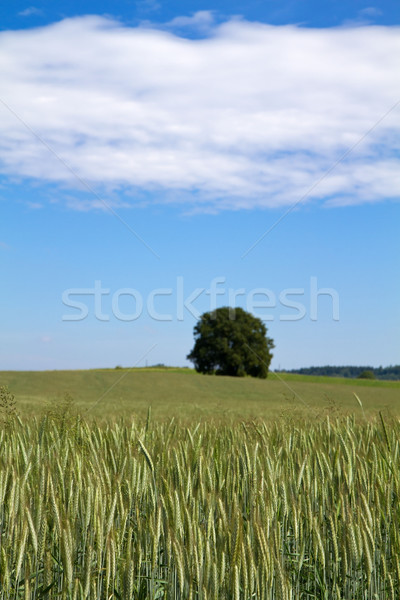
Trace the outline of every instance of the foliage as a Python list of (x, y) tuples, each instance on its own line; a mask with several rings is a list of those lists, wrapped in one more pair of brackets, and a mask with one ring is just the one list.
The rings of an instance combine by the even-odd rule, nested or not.
[(381, 380), (400, 380), (400, 365), (393, 366), (374, 368), (370, 366), (328, 366), (304, 368), (287, 371), (289, 373), (293, 373), (305, 375), (330, 376), (333, 377), (359, 378), (362, 373), (366, 371), (372, 372), (375, 378)]
[(358, 376), (359, 379), (375, 379), (375, 376), (373, 371), (371, 370), (363, 370)]
[(194, 363), (196, 371), (207, 374), (214, 373), (221, 375), (240, 376), (249, 375), (260, 378), (266, 378), (272, 357), (271, 350), (274, 346), (273, 341), (266, 337), (267, 330), (263, 322), (249, 313), (240, 308), (223, 307), (211, 312), (204, 313), (194, 328), (195, 344), (187, 358)]
[(77, 420), (76, 426), (61, 433), (61, 424), (54, 420), (15, 422), (12, 428), (0, 431), (0, 513), (1, 535), (0, 568), (0, 600), (75, 598), (98, 599), (163, 600), (210, 599), (215, 600), (364, 599), (385, 600), (398, 597), (400, 586), (400, 548), (398, 499), (400, 491), (399, 421), (356, 424), (352, 419), (307, 423), (294, 419), (278, 425), (257, 421), (228, 426), (194, 422), (187, 428), (174, 421), (154, 424), (149, 415), (146, 423), (118, 423), (103, 427)]

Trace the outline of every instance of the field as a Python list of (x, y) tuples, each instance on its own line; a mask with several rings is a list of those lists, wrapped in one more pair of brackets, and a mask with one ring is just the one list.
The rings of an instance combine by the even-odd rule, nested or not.
[(386, 600), (400, 597), (400, 425), (397, 416), (398, 383), (326, 380), (293, 376), (278, 380), (260, 381), (198, 376), (187, 370), (104, 370), (87, 372), (1, 373), (1, 381), (15, 394), (20, 418), (14, 414), (10, 397), (3, 393), (0, 433), (0, 600), (30, 599), (223, 600)]
[(189, 369), (151, 369), (29, 372), (0, 372), (0, 385), (7, 385), (16, 397), (20, 413), (25, 416), (38, 415), (59, 403), (67, 393), (74, 399), (78, 410), (90, 417), (101, 419), (129, 418), (134, 417), (145, 418), (149, 405), (154, 419), (164, 419), (172, 416), (189, 421), (203, 419), (236, 420), (260, 418), (266, 419), (301, 415), (312, 417), (328, 414), (335, 416), (353, 414), (363, 414), (354, 396), (354, 392), (360, 397), (366, 416), (377, 416), (378, 411), (393, 415), (400, 414), (400, 382), (389, 382), (342, 379), (271, 373), (266, 381), (249, 378), (212, 377), (200, 375)]

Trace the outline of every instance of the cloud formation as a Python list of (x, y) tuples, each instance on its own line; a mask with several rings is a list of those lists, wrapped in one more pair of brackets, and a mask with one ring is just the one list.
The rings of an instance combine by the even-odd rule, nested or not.
[(52, 148), (82, 178), (97, 189), (122, 191), (134, 200), (136, 192), (152, 192), (159, 201), (172, 202), (176, 198), (198, 210), (212, 210), (286, 206), (300, 199), (349, 148), (358, 145), (307, 196), (333, 204), (351, 204), (399, 198), (399, 171), (400, 110), (399, 105), (377, 123), (400, 99), (400, 81), (398, 74), (400, 47), (399, 28), (370, 26), (351, 28), (309, 29), (292, 26), (272, 26), (235, 19), (215, 26), (204, 12), (191, 19), (211, 27), (207, 37), (195, 40), (183, 38), (171, 31), (139, 27), (131, 28), (105, 18), (92, 16), (69, 19), (42, 28), (0, 33), (0, 58), (2, 69), (2, 99), (15, 114), (0, 104), (0, 169), (6, 175), (58, 183), (74, 189), (78, 181), (16, 117), (15, 113)]
[(31, 15), (39, 16), (43, 14), (43, 11), (36, 7), (32, 6), (30, 7), (25, 9), (19, 12), (18, 11), (18, 16), (26, 17), (33, 16)]

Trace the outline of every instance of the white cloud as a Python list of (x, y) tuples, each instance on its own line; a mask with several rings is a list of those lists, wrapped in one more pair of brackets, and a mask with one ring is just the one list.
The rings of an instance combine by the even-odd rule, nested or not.
[[(0, 33), (0, 62), (2, 73), (2, 99), (69, 164), (74, 171), (98, 191), (102, 188), (129, 192), (134, 199), (136, 191), (155, 191), (159, 201), (172, 202), (175, 198), (196, 210), (211, 210), (285, 206), (297, 200), (400, 99), (400, 81), (398, 77), (399, 29), (394, 27), (368, 27), (325, 29), (306, 29), (294, 26), (272, 26), (235, 20), (213, 27), (207, 39), (191, 40), (163, 31), (146, 28), (130, 28), (98, 16), (70, 19), (39, 29)], [(399, 197), (399, 150), (400, 110), (398, 105), (308, 196), (339, 204), (370, 202)], [(10, 111), (0, 105), (0, 163), (3, 174), (59, 183), (70, 188), (79, 185), (65, 166), (54, 157)]]
[(383, 14), (381, 10), (374, 7), (367, 7), (358, 11), (355, 18), (345, 20), (343, 24), (344, 26), (353, 28), (355, 27), (371, 25), (378, 18)]
[(382, 11), (376, 7), (371, 7), (371, 6), (360, 10), (359, 13), (361, 15), (371, 17), (375, 17), (380, 16), (382, 15)]
[(204, 10), (206, 11), (198, 11), (191, 16), (179, 16), (166, 23), (165, 27), (172, 29), (183, 29), (187, 28), (197, 30), (201, 32), (209, 32), (214, 23), (214, 17), (212, 11)]
[(36, 7), (30, 6), (32, 7), (27, 8), (22, 11), (21, 10), (18, 14), (18, 16), (26, 17), (33, 16), (39, 16), (43, 14), (42, 10), (41, 10)]
[(154, 12), (158, 11), (161, 7), (161, 4), (156, 1), (158, 0), (139, 0), (136, 4), (136, 8), (139, 12), (146, 13)]

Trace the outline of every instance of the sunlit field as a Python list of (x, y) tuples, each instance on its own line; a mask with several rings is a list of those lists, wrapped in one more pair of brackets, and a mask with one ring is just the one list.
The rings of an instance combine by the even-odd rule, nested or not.
[(400, 591), (400, 458), (399, 454), (400, 426), (396, 413), (397, 383), (345, 381), (321, 382), (294, 376), (264, 381), (199, 376), (188, 370), (118, 371), (47, 373), (3, 373), (11, 391), (1, 390), (0, 461), (0, 600), (61, 599), (198, 600), (396, 599)]
[(183, 426), (173, 419), (165, 423), (139, 422), (101, 426), (68, 416), (68, 411), (25, 423), (10, 417), (1, 430), (0, 489), (1, 556), (0, 598), (5, 599), (23, 598), (232, 599), (369, 598), (399, 598), (400, 566), (399, 505), (400, 482), (399, 455), (400, 426), (396, 421), (357, 424), (350, 418), (333, 422), (329, 417), (313, 424), (250, 422), (227, 426), (205, 422)]
[(150, 405), (153, 418), (162, 420), (173, 416), (185, 420), (235, 420), (303, 416), (313, 418), (328, 414), (335, 416), (356, 414), (363, 418), (363, 414), (354, 396), (354, 391), (361, 399), (365, 413), (369, 417), (376, 417), (379, 411), (392, 415), (400, 414), (400, 382), (373, 381), (270, 373), (267, 380), (210, 376), (203, 376), (190, 369), (120, 369), (77, 371), (17, 372), (0, 372), (0, 385), (7, 385), (16, 397), (20, 414), (27, 416), (44, 414), (46, 410), (59, 404), (67, 393), (73, 398), (76, 409), (87, 417), (106, 420), (124, 418), (145, 418)]

